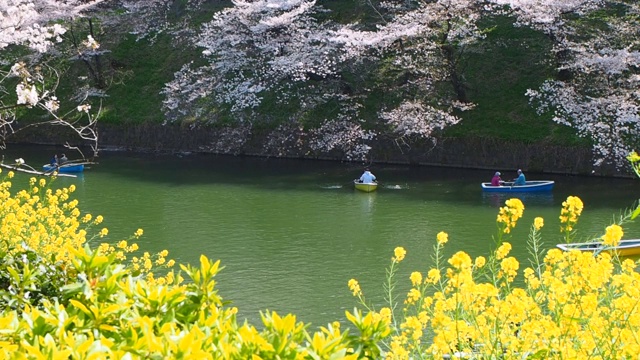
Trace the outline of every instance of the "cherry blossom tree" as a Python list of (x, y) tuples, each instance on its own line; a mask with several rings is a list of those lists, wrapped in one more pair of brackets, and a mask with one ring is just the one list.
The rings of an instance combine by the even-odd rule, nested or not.
[(565, 30), (564, 26), (567, 22), (567, 16), (572, 15), (583, 16), (592, 10), (600, 8), (605, 2), (605, 0), (490, 0), (494, 3), (498, 5), (508, 6), (507, 13), (516, 17), (515, 26), (524, 26), (539, 30), (550, 36), (554, 36), (558, 33), (563, 33)]
[[(185, 65), (166, 86), (164, 108), (170, 122), (180, 119), (204, 119), (216, 122), (222, 112), (231, 113), (235, 122), (253, 118), (266, 106), (282, 106), (289, 114), (283, 122), (288, 125), (292, 119), (302, 124), (313, 150), (343, 151), (348, 158), (363, 158), (370, 147), (365, 144), (378, 134), (386, 132), (398, 137), (431, 137), (434, 132), (459, 121), (454, 113), (474, 107), (466, 99), (464, 79), (461, 75), (461, 60), (467, 45), (482, 38), (482, 32), (475, 24), (485, 9), (480, 1), (468, 0), (408, 1), (399, 6), (384, 2), (380, 9), (381, 23), (376, 30), (361, 29), (353, 23), (340, 28), (334, 23), (320, 23), (316, 15), (323, 10), (311, 0), (267, 0), (257, 1), (235, 0), (234, 6), (217, 13), (211, 22), (205, 24), (195, 42), (208, 62), (203, 66)], [(380, 107), (376, 118), (364, 120), (361, 112), (372, 93), (392, 92), (403, 96), (388, 98)], [(336, 110), (321, 123), (305, 123), (308, 114), (328, 103), (336, 104)], [(362, 85), (370, 81), (371, 74), (381, 74), (393, 82), (382, 81), (384, 88), (372, 89)], [(337, 146), (336, 139), (344, 139), (344, 147)], [(345, 80), (346, 75), (358, 80), (352, 82)]]
[[(97, 115), (90, 112), (91, 106), (82, 99), (74, 110), (60, 114), (60, 101), (55, 94), (59, 72), (54, 68), (49, 66), (42, 55), (52, 50), (55, 43), (61, 41), (67, 30), (59, 21), (70, 20), (79, 16), (103, 1), (69, 0), (64, 1), (46, 0), (0, 0), (0, 50), (3, 50), (3, 62), (8, 65), (7, 61), (16, 60), (10, 56), (16, 54), (24, 60), (14, 62), (9, 71), (0, 72), (0, 132), (2, 147), (6, 137), (16, 132), (15, 121), (16, 110), (27, 108), (37, 108), (49, 115), (47, 120), (31, 122), (30, 126), (46, 123), (52, 125), (63, 126), (73, 131), (81, 138), (93, 143), (93, 151), (97, 152), (97, 134), (95, 128)], [(90, 37), (83, 42), (85, 48), (97, 48), (97, 43)], [(23, 46), (35, 52), (35, 56), (24, 56), (17, 46)]]
[(623, 167), (627, 153), (640, 146), (640, 7), (637, 2), (609, 2), (607, 7), (591, 16), (587, 13), (576, 24), (568, 24), (573, 30), (562, 43), (556, 44), (556, 51), (562, 51), (567, 54), (566, 61), (560, 64), (559, 70), (569, 70), (572, 76), (563, 80), (548, 80), (537, 90), (529, 90), (528, 94), (538, 107), (539, 112), (551, 111), (556, 122), (569, 126), (575, 129), (579, 136), (589, 139), (593, 145), (594, 167), (610, 163)]
[[(164, 107), (169, 121), (193, 118), (215, 123), (225, 119), (220, 113), (227, 112), (225, 126), (246, 127), (246, 122), (251, 122), (265, 108), (281, 107), (282, 111), (280, 118), (272, 119), (280, 128), (303, 129), (299, 139), (308, 136), (313, 139), (312, 151), (321, 151), (321, 145), (325, 145), (324, 151), (339, 149), (348, 157), (361, 158), (366, 155), (360, 150), (369, 148), (363, 144), (370, 139), (369, 132), (359, 129), (358, 105), (344, 88), (344, 84), (337, 61), (340, 44), (329, 41), (331, 24), (320, 23), (314, 15), (323, 10), (313, 0), (265, 0), (257, 1), (235, 0), (232, 6), (217, 13), (210, 22), (206, 23), (194, 42), (208, 62), (204, 66), (185, 65), (166, 86)], [(309, 113), (329, 103), (335, 104), (334, 118), (329, 118), (320, 123), (309, 124), (305, 123)], [(291, 144), (298, 149), (299, 142), (277, 142), (284, 137), (279, 132), (273, 132), (266, 141), (276, 154), (287, 150), (277, 144)], [(333, 147), (334, 142), (320, 140), (319, 129), (325, 129), (328, 136), (347, 139), (340, 147)], [(252, 133), (243, 132), (248, 136)]]
[(313, 102), (312, 98), (298, 99), (291, 95), (293, 90), (309, 81), (321, 80), (335, 75), (336, 65), (331, 55), (335, 50), (326, 39), (323, 29), (313, 18), (315, 1), (299, 0), (268, 0), (256, 1), (234, 0), (234, 6), (215, 14), (213, 20), (205, 24), (195, 43), (202, 51), (203, 57), (210, 62), (197, 68), (188, 63), (175, 75), (175, 80), (167, 85), (164, 93), (167, 98), (164, 105), (168, 115), (172, 119), (189, 114), (198, 115), (206, 111), (207, 107), (216, 106), (228, 107), (233, 114), (258, 108), (262, 104), (267, 93), (275, 94), (278, 103), (294, 101), (303, 107), (308, 106), (307, 101)]
[(395, 74), (396, 80), (392, 86), (395, 92), (403, 95), (392, 107), (380, 111), (379, 116), (391, 129), (393, 134), (402, 139), (413, 137), (432, 139), (434, 131), (443, 129), (460, 121), (456, 114), (474, 107), (468, 100), (464, 78), (464, 61), (468, 47), (484, 38), (484, 34), (477, 24), (483, 15), (487, 14), (491, 8), (484, 1), (468, 0), (381, 2), (376, 11), (382, 20), (375, 30), (359, 30), (357, 26), (348, 25), (336, 32), (332, 40), (344, 44), (344, 59), (372, 56), (390, 60), (384, 65), (388, 74)]
[[(196, 14), (207, 0), (188, 0), (184, 1), (168, 0), (119, 0), (115, 8), (119, 11), (124, 10), (124, 14), (118, 15), (112, 13), (110, 17), (104, 19), (104, 20), (121, 27), (124, 23), (129, 32), (136, 35), (138, 39), (147, 38), (154, 39), (158, 34), (167, 32), (174, 36), (184, 37), (193, 35), (193, 14)], [(182, 16), (174, 16), (178, 11)]]

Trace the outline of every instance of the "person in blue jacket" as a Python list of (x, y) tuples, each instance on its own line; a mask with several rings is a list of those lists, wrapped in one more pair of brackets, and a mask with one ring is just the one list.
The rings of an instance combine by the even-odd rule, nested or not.
[(517, 174), (518, 172), (518, 177), (515, 179), (513, 184), (514, 186), (525, 185), (526, 183), (526, 179), (524, 174), (521, 169), (518, 169)]
[(372, 183), (376, 181), (376, 179), (375, 175), (370, 172), (369, 168), (365, 168), (365, 170), (364, 172), (359, 179), (359, 182), (364, 183)]

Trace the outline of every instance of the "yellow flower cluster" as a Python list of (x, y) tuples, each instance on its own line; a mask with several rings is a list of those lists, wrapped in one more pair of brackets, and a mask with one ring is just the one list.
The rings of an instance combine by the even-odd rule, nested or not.
[(534, 220), (534, 227), (538, 232), (544, 225), (544, 219), (541, 217), (536, 217)]
[(497, 217), (497, 223), (503, 225), (503, 232), (506, 234), (510, 233), (511, 229), (515, 227), (518, 219), (520, 219), (523, 215), (524, 209), (524, 205), (520, 199), (513, 198), (506, 201), (504, 207), (500, 208), (499, 213)]
[[(31, 178), (29, 182), (30, 186), (28, 190), (21, 190), (12, 196), (10, 192), (12, 185), (10, 181), (5, 181), (0, 184), (0, 236), (3, 240), (0, 244), (1, 249), (10, 253), (20, 252), (28, 249), (36, 252), (46, 258), (52, 258), (56, 261), (67, 263), (71, 261), (73, 250), (82, 247), (87, 240), (86, 235), (90, 227), (98, 223), (96, 219), (93, 223), (85, 216), (80, 219), (80, 212), (77, 207), (77, 201), (68, 199), (75, 190), (73, 185), (68, 188), (53, 190), (47, 187), (46, 179)], [(13, 177), (10, 171), (8, 178)]]
[(348, 286), (351, 291), (352, 291), (353, 295), (354, 296), (358, 296), (362, 295), (362, 294), (359, 283), (358, 282), (356, 279), (350, 279), (348, 283)]
[[(154, 271), (160, 268), (172, 268), (176, 262), (172, 259), (167, 260), (168, 253), (167, 249), (153, 255), (148, 252), (144, 252), (141, 257), (135, 256), (131, 256), (131, 265), (133, 270), (136, 275), (144, 275), (147, 281), (151, 283), (166, 284), (171, 284), (177, 281), (181, 281), (180, 278), (175, 278), (170, 272), (166, 276), (156, 277)], [(137, 243), (130, 243), (126, 240), (121, 240), (114, 246), (108, 243), (101, 243), (98, 247), (98, 253), (105, 255), (109, 255), (113, 254), (115, 258), (121, 261), (125, 261), (128, 259), (127, 255), (135, 252), (140, 249)], [(131, 238), (138, 238), (143, 234), (143, 229), (138, 229)], [(103, 233), (106, 235), (106, 228), (100, 231), (101, 238)]]
[[(455, 252), (448, 260), (446, 268), (431, 268), (424, 281), (421, 272), (412, 272), (409, 278), (412, 287), (406, 296), (400, 317), (390, 324), (393, 333), (385, 355), (387, 359), (437, 358), (457, 355), (470, 358), (525, 358), (535, 353), (535, 358), (600, 359), (636, 358), (640, 351), (640, 287), (640, 274), (635, 269), (637, 264), (630, 260), (621, 260), (608, 253), (595, 254), (574, 250), (567, 253), (555, 248), (540, 256), (541, 263), (523, 270), (523, 287), (513, 286), (520, 269), (520, 262), (514, 257), (509, 256), (513, 246), (508, 242), (502, 242), (487, 260), (481, 255), (474, 260), (464, 251)], [(509, 201), (498, 217), (498, 222), (511, 229), (522, 215), (523, 207), (520, 201)], [(563, 204), (568, 221), (574, 223), (582, 210), (582, 202), (576, 197), (571, 197)], [(602, 240), (609, 245), (615, 245), (622, 237), (623, 231), (621, 225), (615, 224), (606, 228)], [(535, 218), (531, 234), (537, 234), (544, 224), (542, 218)], [(441, 272), (447, 273), (444, 283), (439, 283)], [(444, 244), (438, 235), (436, 249)]]
[(446, 232), (442, 232), (442, 231), (437, 234), (437, 244), (442, 245), (446, 244), (448, 241), (448, 235)]
[(561, 213), (559, 218), (562, 225), (561, 231), (566, 232), (571, 232), (577, 221), (582, 212), (584, 206), (582, 201), (580, 198), (573, 196), (569, 196), (562, 204), (562, 208)]
[(611, 247), (617, 246), (620, 242), (624, 233), (622, 227), (616, 224), (614, 224), (607, 227), (605, 233), (602, 237), (603, 244), (609, 246), (613, 246)]
[(398, 263), (402, 261), (404, 258), (406, 254), (406, 250), (402, 247), (396, 247), (394, 250), (394, 255), (395, 255), (392, 259), (393, 261)]

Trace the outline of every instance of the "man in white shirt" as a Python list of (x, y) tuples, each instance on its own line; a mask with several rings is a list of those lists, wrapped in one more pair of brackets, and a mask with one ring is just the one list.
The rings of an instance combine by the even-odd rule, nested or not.
[(371, 183), (375, 182), (376, 178), (375, 175), (370, 172), (368, 168), (365, 168), (365, 170), (363, 174), (361, 176), (359, 180), (360, 182), (365, 183)]

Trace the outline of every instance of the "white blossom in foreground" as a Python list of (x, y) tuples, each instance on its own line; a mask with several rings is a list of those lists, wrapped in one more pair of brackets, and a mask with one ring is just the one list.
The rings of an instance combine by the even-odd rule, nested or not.
[(52, 21), (63, 19), (68, 19), (78, 16), (83, 12), (105, 0), (86, 1), (78, 0), (67, 0), (63, 1), (53, 0), (0, 0), (0, 49), (12, 44), (26, 45), (40, 52), (46, 52), (52, 43), (61, 41), (61, 36), (67, 31), (63, 26)]
[(39, 101), (39, 97), (38, 92), (35, 85), (31, 85), (22, 83), (20, 83), (16, 86), (17, 100), (17, 104), (24, 104), (30, 107), (37, 105)]
[[(59, 99), (54, 95), (58, 72), (46, 64), (38, 61), (42, 57), (34, 56), (27, 61), (18, 61), (6, 72), (0, 70), (0, 88), (3, 88), (6, 80), (15, 78), (15, 104), (11, 104), (4, 96), (0, 97), (0, 147), (4, 147), (5, 137), (14, 133), (15, 111), (18, 107), (38, 108), (49, 113), (49, 118), (39, 123), (68, 127), (77, 133), (81, 138), (95, 143), (94, 151), (97, 151), (97, 134), (95, 130), (96, 117), (86, 112), (87, 121), (83, 122), (76, 118), (66, 118), (66, 114), (57, 114), (60, 107)], [(38, 53), (48, 52), (54, 44), (61, 41), (67, 31), (59, 21), (75, 19), (104, 0), (0, 0), (0, 51), (11, 45), (25, 46)], [(96, 46), (97, 42), (89, 40), (92, 46)]]

